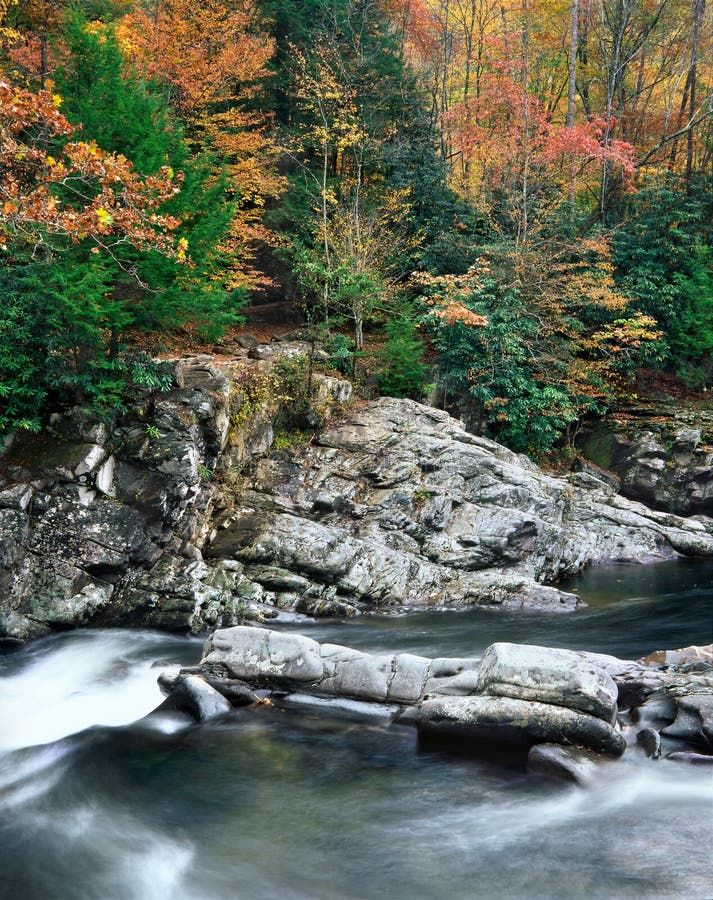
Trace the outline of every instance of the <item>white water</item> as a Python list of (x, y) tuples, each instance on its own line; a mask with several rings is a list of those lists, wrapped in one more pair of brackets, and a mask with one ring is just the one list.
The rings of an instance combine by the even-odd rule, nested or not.
[(28, 664), (15, 674), (2, 678), (0, 698), (0, 752), (54, 742), (94, 726), (122, 726), (136, 721), (151, 712), (163, 700), (156, 680), (161, 669), (154, 668), (152, 659), (136, 659), (142, 643), (149, 644), (157, 638), (151, 633), (117, 631), (77, 633), (50, 652), (35, 651)]

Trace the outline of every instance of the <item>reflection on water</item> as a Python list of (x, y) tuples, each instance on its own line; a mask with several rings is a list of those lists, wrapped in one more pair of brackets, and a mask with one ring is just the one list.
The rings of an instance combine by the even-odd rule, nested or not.
[[(709, 770), (647, 760), (633, 749), (621, 761), (602, 764), (596, 782), (586, 790), (544, 784), (512, 762), (449, 757), (419, 748), (414, 731), (269, 709), (238, 711), (220, 725), (188, 727), (170, 734), (142, 718), (159, 700), (154, 681), (162, 667), (196, 662), (201, 642), (146, 632), (64, 633), (0, 657), (0, 897), (75, 900), (208, 900), (212, 898), (629, 898), (710, 898), (713, 785)], [(619, 568), (587, 577), (581, 590), (610, 600), (571, 616), (502, 616), (474, 611), (372, 618), (310, 627), (314, 636), (362, 646), (455, 655), (478, 652), (494, 639), (511, 639), (637, 655), (654, 648), (701, 642), (709, 635), (713, 566), (680, 566), (677, 570)], [(623, 602), (627, 591), (640, 600)]]

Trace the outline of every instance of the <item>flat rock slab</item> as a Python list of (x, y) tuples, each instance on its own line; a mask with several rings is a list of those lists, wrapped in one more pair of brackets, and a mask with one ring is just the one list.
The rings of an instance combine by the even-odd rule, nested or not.
[(479, 667), (477, 693), (536, 701), (581, 711), (611, 722), (616, 715), (618, 690), (614, 680), (601, 668), (572, 651), (535, 646), (496, 642), (485, 651)]
[(422, 697), (433, 660), (409, 654), (368, 654), (346, 647), (327, 643), (322, 645), (305, 636), (246, 626), (218, 630), (206, 643), (201, 666), (212, 675), (219, 672), (239, 681), (264, 686), (309, 688), (317, 693), (381, 702), (415, 703)]
[(220, 666), (237, 679), (259, 684), (294, 682), (316, 682), (322, 679), (324, 672), (324, 665), (320, 652), (320, 645), (312, 639), (299, 635), (246, 626), (217, 630), (206, 643), (202, 663), (206, 667)]
[(587, 714), (559, 706), (532, 701), (502, 697), (481, 695), (468, 697), (449, 697), (424, 701), (418, 709), (417, 724), (419, 731), (460, 737), (480, 741), (507, 743), (527, 746), (537, 743), (562, 743), (589, 748), (597, 752), (617, 757), (625, 751), (625, 741), (621, 734), (606, 722)]

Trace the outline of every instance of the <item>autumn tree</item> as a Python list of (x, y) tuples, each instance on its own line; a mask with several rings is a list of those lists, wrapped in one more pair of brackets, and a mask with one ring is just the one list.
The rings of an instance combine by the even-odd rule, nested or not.
[(147, 78), (157, 79), (168, 87), (171, 100), (196, 151), (209, 150), (217, 155), (229, 175), (231, 192), (237, 203), (229, 238), (225, 246), (226, 254), (234, 254), (233, 285), (257, 286), (262, 282), (261, 275), (251, 265), (257, 242), (272, 239), (262, 224), (265, 203), (279, 195), (283, 185), (275, 167), (276, 151), (268, 130), (270, 114), (261, 104), (265, 82), (270, 76), (269, 62), (273, 52), (273, 42), (266, 32), (255, 4), (251, 2), (236, 5), (217, 0), (197, 5), (186, 0), (162, 0), (151, 7), (138, 7), (123, 19), (118, 33), (124, 50), (132, 64)]
[(604, 413), (634, 367), (660, 352), (660, 333), (653, 318), (630, 310), (628, 298), (616, 288), (607, 241), (598, 240), (529, 249), (526, 253), (494, 246), (463, 276), (420, 276), (417, 283), (424, 299), (425, 322), (440, 353), (440, 385), (443, 404), (464, 414), (473, 428), (483, 430), (517, 450), (536, 453), (548, 450), (586, 413)]

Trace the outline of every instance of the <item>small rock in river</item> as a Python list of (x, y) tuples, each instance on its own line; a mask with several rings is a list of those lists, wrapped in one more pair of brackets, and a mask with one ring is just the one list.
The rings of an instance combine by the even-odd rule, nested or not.
[(175, 710), (187, 713), (199, 721), (205, 721), (221, 717), (228, 714), (232, 708), (230, 702), (211, 686), (201, 677), (194, 675), (181, 676), (173, 691), (158, 709), (163, 710)]
[(679, 751), (669, 754), (666, 758), (669, 760), (697, 765), (713, 765), (713, 756), (699, 753), (684, 751)]
[(653, 728), (647, 727), (637, 732), (637, 742), (643, 749), (648, 757), (658, 759), (661, 754), (661, 739), (657, 730)]
[(574, 782), (580, 785), (587, 785), (591, 780), (596, 767), (596, 758), (593, 754), (574, 748), (550, 743), (535, 745), (528, 754), (527, 765), (528, 770), (533, 773), (561, 780)]

